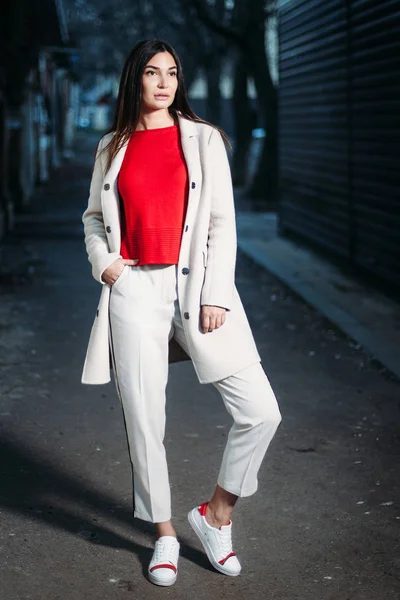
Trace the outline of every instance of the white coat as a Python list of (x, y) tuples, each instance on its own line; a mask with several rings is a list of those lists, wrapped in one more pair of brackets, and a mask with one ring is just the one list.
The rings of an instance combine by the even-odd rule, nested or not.
[[(236, 255), (236, 229), (234, 203), (230, 169), (224, 142), (218, 130), (209, 125), (190, 121), (178, 113), (178, 118), (182, 148), (188, 169), (189, 185), (188, 206), (182, 236), (178, 265), (178, 300), (190, 356), (200, 383), (210, 383), (227, 377), (261, 360), (244, 310), (234, 282)], [(110, 345), (109, 308), (110, 286), (101, 279), (102, 272), (120, 256), (121, 239), (119, 194), (117, 180), (127, 143), (118, 151), (108, 171), (104, 173), (105, 153), (98, 154), (114, 133), (109, 133), (100, 140), (94, 166), (87, 209), (83, 214), (86, 247), (94, 278), (103, 286), (90, 336), (81, 381), (86, 384), (104, 384), (110, 381)], [(225, 324), (212, 332), (202, 333), (200, 325), (200, 307), (204, 304), (227, 308)], [(172, 339), (170, 343), (169, 362), (175, 362), (171, 350)], [(181, 273), (184, 267), (190, 269), (188, 274)], [(159, 185), (168, 185), (167, 181)]]

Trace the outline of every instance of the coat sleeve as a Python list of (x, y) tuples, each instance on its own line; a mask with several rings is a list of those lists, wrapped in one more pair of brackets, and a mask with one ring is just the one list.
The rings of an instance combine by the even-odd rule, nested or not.
[(101, 284), (105, 284), (101, 277), (104, 270), (116, 260), (123, 257), (116, 252), (110, 252), (104, 225), (101, 201), (101, 192), (103, 183), (104, 175), (103, 153), (100, 152), (104, 146), (104, 136), (98, 144), (90, 186), (88, 205), (82, 216), (82, 221), (84, 225), (85, 242), (88, 259), (92, 266), (92, 273), (94, 278)]
[(231, 310), (233, 297), (237, 244), (237, 239), (233, 190), (230, 167), (224, 142), (220, 133), (217, 129), (213, 129), (208, 144), (208, 164), (211, 176), (211, 207), (208, 237), (208, 247), (206, 273), (201, 296), (201, 305), (219, 306)]

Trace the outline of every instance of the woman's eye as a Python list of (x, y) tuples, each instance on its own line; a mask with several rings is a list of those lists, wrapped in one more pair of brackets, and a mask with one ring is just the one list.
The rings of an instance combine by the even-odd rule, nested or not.
[[(148, 75), (152, 74), (156, 74), (157, 73), (153, 70), (149, 70), (144, 74)], [(176, 72), (170, 72), (171, 73), (168, 73), (174, 77), (178, 76)]]

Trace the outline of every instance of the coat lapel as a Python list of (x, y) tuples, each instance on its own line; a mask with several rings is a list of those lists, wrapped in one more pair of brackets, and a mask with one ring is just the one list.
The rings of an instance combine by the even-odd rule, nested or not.
[(189, 184), (188, 212), (194, 209), (194, 201), (200, 197), (198, 193), (192, 193), (191, 191), (193, 182), (198, 191), (201, 189), (202, 172), (199, 151), (198, 135), (196, 125), (194, 122), (187, 119), (178, 112), (178, 116), (182, 149), (187, 167), (188, 172)]
[(109, 169), (105, 175), (104, 184), (110, 184), (111, 189), (117, 191), (116, 185), (117, 181), (118, 174), (120, 170), (122, 163), (129, 141), (128, 139), (119, 150), (113, 160), (111, 164)]
[[(180, 133), (182, 148), (187, 166), (190, 180), (192, 180), (198, 175), (199, 169), (199, 160), (197, 131), (195, 123), (185, 118), (178, 111), (178, 118)], [(114, 158), (109, 169), (105, 175), (104, 184), (108, 183), (113, 190), (117, 191), (116, 187), (118, 174), (122, 164), (129, 141), (128, 139), (122, 146)]]
[(187, 166), (190, 181), (194, 180), (194, 176), (196, 169), (196, 162), (198, 146), (197, 131), (194, 123), (188, 120), (178, 113), (178, 117), (180, 132), (181, 144)]
[[(120, 202), (118, 188), (118, 176), (129, 141), (129, 138), (119, 150), (113, 160), (108, 171), (105, 173), (101, 195), (103, 214), (107, 216), (107, 222), (113, 224), (111, 228), (112, 232), (112, 245), (110, 242), (110, 247), (111, 251), (120, 252), (121, 236), (121, 217)], [(103, 191), (107, 183), (110, 186), (109, 191)]]
[[(129, 138), (122, 146), (117, 153), (104, 177), (102, 192), (101, 196), (102, 198), (103, 211), (109, 215), (108, 222), (114, 222), (112, 229), (114, 246), (111, 251), (119, 251), (121, 239), (121, 219), (120, 202), (118, 190), (118, 176), (126, 151), (129, 142)], [(187, 119), (178, 111), (178, 120), (180, 135), (182, 149), (187, 167), (189, 182), (189, 193), (188, 210), (193, 209), (193, 199), (199, 197), (199, 195), (190, 193), (190, 183), (194, 181), (196, 186), (200, 187), (202, 174), (199, 153), (197, 129), (195, 123)], [(104, 194), (104, 186), (110, 185), (109, 191)], [(115, 211), (114, 215), (109, 213)], [(118, 226), (115, 225), (117, 221)]]
[[(191, 121), (182, 116), (180, 112), (178, 112), (178, 118), (182, 147), (190, 177), (196, 170), (196, 160), (198, 157), (198, 149), (197, 130), (194, 122)], [(113, 160), (109, 169), (105, 175), (104, 184), (108, 183), (112, 186), (115, 185), (125, 154), (129, 141), (128, 139), (119, 150)]]

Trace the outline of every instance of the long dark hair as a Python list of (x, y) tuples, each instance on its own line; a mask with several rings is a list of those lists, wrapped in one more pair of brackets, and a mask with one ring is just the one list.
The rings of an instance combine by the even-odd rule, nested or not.
[(177, 66), (178, 85), (173, 102), (169, 108), (170, 113), (177, 123), (177, 110), (184, 117), (195, 122), (207, 124), (218, 129), (227, 145), (232, 148), (228, 138), (222, 129), (202, 119), (191, 110), (184, 81), (181, 62), (176, 51), (168, 42), (161, 40), (142, 40), (135, 45), (126, 59), (121, 75), (115, 112), (112, 126), (108, 133), (115, 132), (115, 134), (103, 150), (108, 153), (106, 171), (108, 170), (114, 157), (136, 128), (139, 119), (142, 96), (142, 76), (146, 65), (153, 56), (160, 52), (169, 52), (173, 57)]

